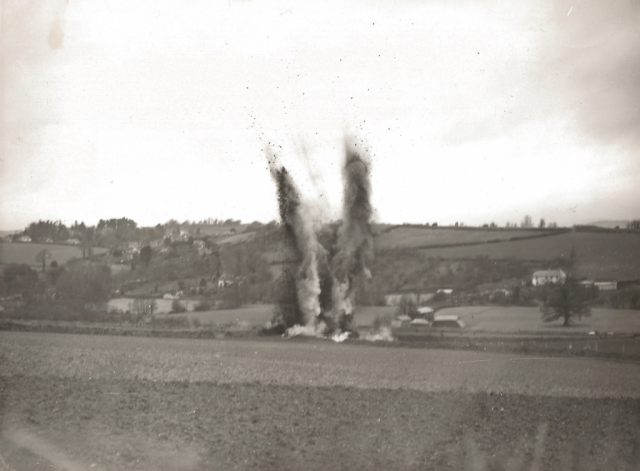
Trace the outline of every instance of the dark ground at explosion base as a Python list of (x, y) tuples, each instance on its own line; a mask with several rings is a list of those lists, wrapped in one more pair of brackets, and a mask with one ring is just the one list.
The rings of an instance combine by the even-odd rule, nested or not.
[(0, 378), (0, 417), (3, 433), (0, 443), (0, 452), (9, 466), (17, 470), (62, 469), (59, 463), (50, 462), (24, 447), (24, 435), (48, 442), (70, 461), (95, 470), (168, 469), (353, 470), (364, 469), (427, 470), (479, 469), (483, 463), (487, 469), (530, 469), (541, 424), (546, 425), (540, 470), (586, 469), (637, 469), (640, 462), (640, 401), (636, 399), (609, 399), (550, 397), (460, 392), (434, 393), (406, 390), (263, 385), (259, 383), (235, 384), (72, 379), (20, 376)]

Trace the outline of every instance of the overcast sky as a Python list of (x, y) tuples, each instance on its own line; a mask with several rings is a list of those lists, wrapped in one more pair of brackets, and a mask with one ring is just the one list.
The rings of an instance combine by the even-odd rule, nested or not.
[(36, 219), (82, 220), (93, 225), (101, 218), (126, 216), (145, 226), (176, 219), (228, 218), (267, 221), (277, 218), (277, 203), (263, 150), (268, 143), (278, 150), (304, 193), (328, 219), (338, 217), (341, 198), (340, 166), (343, 134), (352, 133), (369, 145), (372, 163), (373, 202), (377, 220), (390, 223), (519, 222), (526, 214), (564, 225), (603, 219), (640, 218), (640, 2), (623, 0), (532, 1), (289, 1), (119, 1), (107, 0), (15, 1), (2, 1), (0, 229), (20, 229)]

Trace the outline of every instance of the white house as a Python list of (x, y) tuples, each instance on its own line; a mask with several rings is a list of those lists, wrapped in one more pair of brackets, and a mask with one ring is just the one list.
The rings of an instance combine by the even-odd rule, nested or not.
[(232, 277), (226, 275), (222, 275), (218, 280), (218, 287), (224, 287), (232, 285), (234, 281)]
[(551, 283), (556, 284), (563, 284), (566, 280), (567, 276), (564, 271), (560, 269), (554, 270), (542, 270), (534, 272), (532, 279), (532, 284), (535, 286), (539, 286)]
[(32, 240), (30, 236), (24, 235), (25, 236), (22, 236), (18, 239), (20, 242), (24, 242), (28, 243), (32, 242)]

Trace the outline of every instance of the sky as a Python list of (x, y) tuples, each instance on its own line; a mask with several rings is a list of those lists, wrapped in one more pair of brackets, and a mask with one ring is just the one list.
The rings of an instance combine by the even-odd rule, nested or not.
[(346, 135), (357, 140), (370, 156), (375, 221), (393, 223), (477, 224), (519, 222), (527, 215), (561, 225), (640, 218), (640, 2), (624, 0), (540, 0), (525, 2), (484, 0), (388, 1), (222, 0), (154, 1), (74, 0), (30, 1), (4, 0), (0, 5), (0, 230), (21, 229), (38, 218), (95, 224), (99, 219), (130, 217), (142, 225), (211, 218), (269, 221), (277, 218), (277, 202), (265, 155), (266, 146), (276, 151), (320, 219), (340, 218), (342, 146)]

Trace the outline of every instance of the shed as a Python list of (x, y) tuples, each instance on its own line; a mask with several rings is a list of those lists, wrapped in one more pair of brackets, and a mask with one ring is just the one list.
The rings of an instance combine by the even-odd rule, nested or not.
[(434, 320), (431, 327), (438, 328), (448, 327), (455, 328), (465, 328), (465, 323), (456, 315), (439, 315), (434, 317)]
[(431, 322), (434, 318), (434, 314), (435, 310), (433, 308), (426, 306), (421, 307), (417, 308), (417, 317), (425, 319)]
[(431, 327), (431, 323), (425, 319), (417, 318), (415, 319), (414, 319), (409, 323), (409, 327), (413, 330), (425, 330)]

